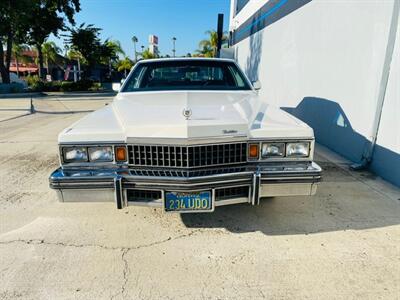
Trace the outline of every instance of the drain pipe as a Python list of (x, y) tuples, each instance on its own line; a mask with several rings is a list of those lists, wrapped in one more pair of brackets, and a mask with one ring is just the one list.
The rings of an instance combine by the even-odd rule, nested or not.
[(377, 140), (381, 118), (386, 92), (390, 71), (393, 54), (396, 38), (400, 8), (400, 0), (394, 0), (393, 9), (389, 33), (384, 62), (380, 84), (376, 110), (373, 126), (371, 139), (371, 143), (366, 147), (368, 147), (364, 152), (361, 162), (351, 165), (350, 167), (355, 170), (359, 170), (364, 169), (371, 163), (373, 155)]

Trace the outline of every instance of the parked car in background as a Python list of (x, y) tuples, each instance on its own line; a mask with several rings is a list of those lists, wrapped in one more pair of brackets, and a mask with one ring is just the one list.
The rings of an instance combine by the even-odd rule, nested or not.
[(314, 147), (313, 130), (304, 123), (285, 112), (268, 104), (257, 96), (258, 83), (251, 83), (234, 61), (223, 59), (182, 58), (178, 59), (157, 59), (140, 61), (132, 70), (112, 103), (90, 114), (61, 132), (59, 136), (59, 151), (61, 166), (50, 175), (50, 187), (58, 191), (60, 201), (115, 201), (117, 208), (135, 205), (159, 207), (168, 212), (211, 212), (218, 206), (242, 203), (257, 205), (262, 197), (308, 195), (314, 195), (321, 177), (321, 168), (313, 161)]

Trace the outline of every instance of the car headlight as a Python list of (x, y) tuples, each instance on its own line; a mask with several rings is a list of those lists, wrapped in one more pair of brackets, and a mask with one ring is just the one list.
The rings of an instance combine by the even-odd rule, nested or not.
[(262, 158), (275, 157), (284, 157), (285, 145), (284, 143), (263, 143), (262, 145), (262, 149), (261, 154)]
[(308, 157), (309, 155), (310, 143), (308, 142), (297, 142), (295, 143), (287, 143), (286, 146), (286, 156), (289, 157)]
[(109, 162), (113, 161), (113, 151), (111, 146), (102, 146), (98, 147), (90, 147), (88, 148), (89, 156), (89, 160), (92, 162)]
[(88, 160), (87, 148), (85, 147), (64, 147), (63, 149), (63, 153), (64, 161), (67, 162), (87, 162)]

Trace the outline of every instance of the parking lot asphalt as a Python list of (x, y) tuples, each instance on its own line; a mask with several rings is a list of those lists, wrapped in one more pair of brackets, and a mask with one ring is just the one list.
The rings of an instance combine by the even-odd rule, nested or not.
[[(111, 97), (92, 99), (45, 99), (35, 101), (36, 113), (0, 122), (0, 299), (400, 299), (400, 190), (366, 171), (354, 172), (349, 170), (347, 161), (321, 146), (317, 148), (316, 160), (324, 169), (324, 178), (315, 197), (279, 197), (262, 200), (261, 206), (240, 205), (217, 208), (213, 214), (165, 214), (160, 209), (132, 207), (117, 211), (114, 203), (58, 203), (54, 192), (48, 188), (48, 176), (58, 165), (57, 135), (64, 128), (89, 112), (110, 102)], [(0, 102), (0, 108), (4, 108), (6, 102)]]

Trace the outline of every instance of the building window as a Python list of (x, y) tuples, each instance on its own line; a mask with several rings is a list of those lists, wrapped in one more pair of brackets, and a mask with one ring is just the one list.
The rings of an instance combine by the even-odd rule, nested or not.
[(237, 0), (236, 3), (236, 15), (243, 9), (250, 0)]

